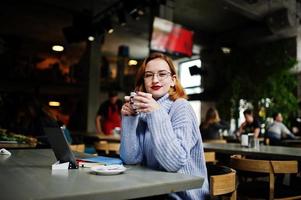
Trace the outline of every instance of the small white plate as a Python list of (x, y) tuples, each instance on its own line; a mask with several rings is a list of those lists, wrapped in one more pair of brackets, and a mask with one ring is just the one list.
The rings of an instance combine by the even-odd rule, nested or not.
[(97, 173), (95, 174), (109, 175), (113, 175), (123, 173), (128, 168), (126, 168), (122, 165), (105, 165), (101, 166), (97, 166), (91, 167), (91, 171)]

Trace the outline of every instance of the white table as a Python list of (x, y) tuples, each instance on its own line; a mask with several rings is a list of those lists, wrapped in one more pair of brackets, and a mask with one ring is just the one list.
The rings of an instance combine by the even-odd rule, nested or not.
[(70, 199), (74, 200), (79, 199), (100, 199), (104, 200), (121, 199), (128, 199), (162, 194), (201, 187), (203, 182), (203, 178), (194, 176), (186, 175), (178, 173), (171, 173), (151, 170), (140, 166), (127, 166), (129, 169), (123, 174), (111, 176), (104, 176), (92, 174), (88, 168), (83, 168), (72, 170), (60, 170), (52, 171), (51, 166), (56, 160), (51, 149), (31, 149), (29, 150), (11, 150), (12, 154), (11, 157), (0, 155), (0, 194), (1, 200), (10, 199)]

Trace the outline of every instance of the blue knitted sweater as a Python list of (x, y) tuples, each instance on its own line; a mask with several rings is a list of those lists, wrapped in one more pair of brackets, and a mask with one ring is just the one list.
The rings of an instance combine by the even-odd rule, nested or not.
[(161, 107), (153, 112), (147, 113), (141, 113), (135, 116), (123, 116), (122, 123), (120, 154), (122, 160), (127, 164), (136, 164), (140, 163), (143, 165), (153, 169), (171, 172), (175, 172), (203, 177), (205, 180), (202, 187), (198, 189), (194, 189), (170, 194), (170, 196), (176, 199), (205, 199), (209, 193), (209, 189), (207, 177), (207, 172), (203, 150), (202, 141), (194, 111), (187, 100), (183, 99), (178, 99), (175, 101), (170, 100), (168, 93), (157, 101)]

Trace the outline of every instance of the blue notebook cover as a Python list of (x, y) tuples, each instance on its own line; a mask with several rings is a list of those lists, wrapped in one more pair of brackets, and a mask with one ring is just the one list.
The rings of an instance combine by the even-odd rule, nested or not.
[(122, 160), (118, 158), (114, 158), (102, 156), (95, 156), (97, 157), (86, 158), (82, 158), (77, 161), (80, 161), (91, 162), (104, 164), (105, 165), (121, 164), (122, 164)]

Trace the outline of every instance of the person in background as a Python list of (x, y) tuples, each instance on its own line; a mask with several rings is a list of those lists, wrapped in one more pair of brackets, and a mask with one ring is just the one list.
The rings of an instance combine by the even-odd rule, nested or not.
[(115, 128), (120, 128), (121, 124), (121, 118), (120, 111), (122, 106), (122, 102), (118, 97), (118, 95), (116, 91), (110, 91), (108, 95), (109, 95), (109, 99), (102, 103), (99, 108), (97, 114), (95, 121), (97, 134), (103, 134), (110, 135)]
[(205, 120), (201, 123), (200, 128), (201, 135), (203, 140), (221, 139), (222, 135), (221, 134), (221, 130), (227, 130), (229, 129), (229, 125), (225, 122), (221, 121), (219, 114), (217, 110), (213, 108), (209, 108), (206, 113)]
[(245, 121), (241, 124), (237, 133), (237, 135), (238, 137), (242, 135), (243, 134), (254, 133), (254, 137), (257, 138), (260, 136), (260, 124), (258, 120), (254, 118), (253, 111), (249, 109), (247, 109), (243, 112), (245, 119)]
[(273, 145), (277, 145), (281, 144), (281, 140), (286, 138), (295, 139), (296, 137), (283, 123), (283, 118), (281, 113), (278, 112), (274, 114), (273, 115), (274, 122), (269, 126), (267, 130), (266, 137), (270, 139), (270, 144)]
[(201, 188), (174, 193), (169, 194), (169, 198), (190, 200), (191, 199), (205, 199), (209, 193), (209, 189), (207, 177), (207, 172), (204, 155), (202, 141), (200, 134), (196, 116), (192, 108), (186, 99), (187, 97), (177, 77), (175, 67), (170, 58), (160, 53), (154, 53), (145, 59), (137, 74), (135, 89), (137, 95), (133, 97), (125, 96), (126, 101), (121, 110), (122, 118), (120, 157), (127, 164), (141, 164), (150, 168), (157, 170), (187, 174), (203, 177), (205, 179)]

